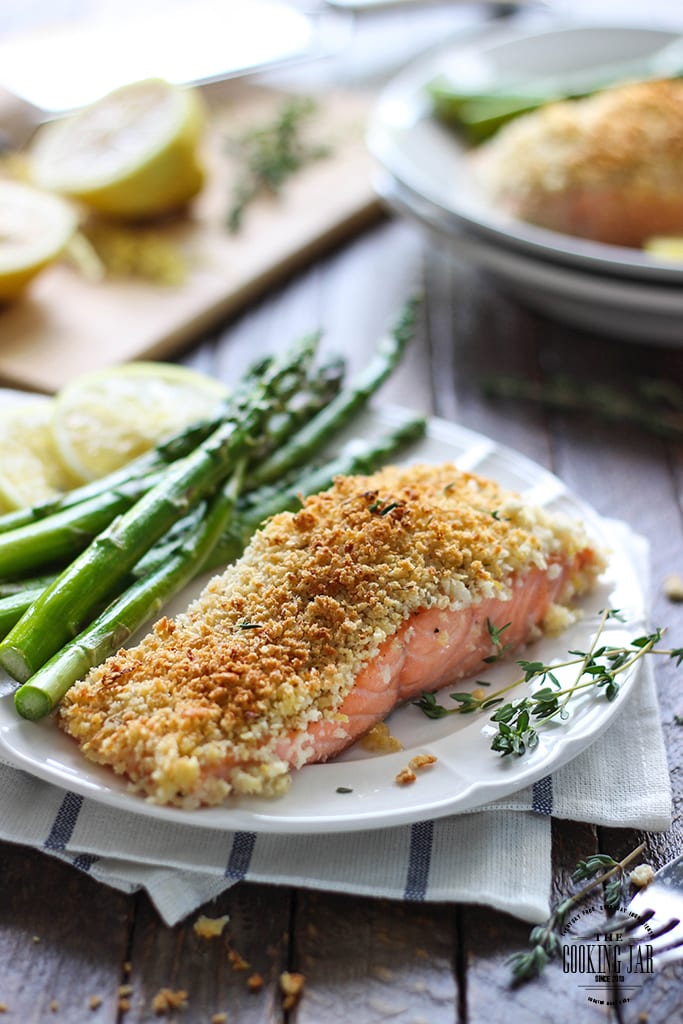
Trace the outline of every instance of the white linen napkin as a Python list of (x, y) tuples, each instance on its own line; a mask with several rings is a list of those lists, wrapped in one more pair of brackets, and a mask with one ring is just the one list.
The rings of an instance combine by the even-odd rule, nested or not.
[[(607, 731), (571, 763), (519, 793), (464, 814), (387, 829), (331, 835), (275, 835), (212, 830), (166, 822), (107, 807), (34, 778), (10, 766), (0, 763), (0, 838), (44, 850), (86, 872), (99, 881), (130, 893), (144, 887), (167, 925), (175, 924), (240, 880), (245, 880), (412, 901), (476, 902), (504, 910), (526, 921), (540, 921), (548, 915), (551, 878), (551, 816), (609, 826), (665, 830), (671, 821), (671, 788), (651, 664), (642, 662), (637, 681)], [(643, 578), (647, 576), (647, 546), (629, 531), (624, 549), (633, 551)], [(637, 742), (631, 725), (638, 721)]]

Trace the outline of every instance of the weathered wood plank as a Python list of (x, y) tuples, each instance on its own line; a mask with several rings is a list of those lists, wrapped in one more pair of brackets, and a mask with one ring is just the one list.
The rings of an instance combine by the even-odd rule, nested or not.
[[(239, 884), (175, 927), (165, 927), (146, 897), (140, 897), (132, 933), (129, 956), (131, 969), (128, 980), (132, 990), (128, 997), (130, 1006), (125, 1015), (126, 1024), (149, 1024), (163, 1020), (181, 1020), (186, 1024), (208, 1024), (214, 1015), (225, 1013), (230, 1024), (275, 1024), (284, 1021), (279, 983), (280, 973), (286, 969), (290, 912), (290, 890), (273, 887)], [(165, 1013), (154, 1010), (154, 999), (163, 989), (186, 993), (187, 1007), (180, 1013), (171, 1009)], [(193, 926), (200, 914), (215, 918), (229, 916), (224, 932), (218, 937), (208, 938), (197, 935)]]
[(293, 969), (305, 974), (304, 995), (296, 1011), (295, 1024), (347, 1024), (350, 1019), (368, 1024), (377, 1024), (389, 1020), (404, 1024), (455, 1024), (458, 995), (453, 966), (454, 910), (443, 906), (402, 904), (379, 900), (353, 899), (345, 896), (303, 892), (298, 895), (295, 925)]
[[(90, 1021), (94, 1024), (113, 1024), (118, 1018), (118, 987), (122, 981), (132, 911), (133, 899), (113, 890), (100, 886), (86, 875), (46, 854), (28, 848), (2, 843), (0, 850), (0, 1001), (6, 1008), (6, 1020), (32, 1024), (60, 1021)], [(91, 1007), (90, 996), (102, 1002)]]

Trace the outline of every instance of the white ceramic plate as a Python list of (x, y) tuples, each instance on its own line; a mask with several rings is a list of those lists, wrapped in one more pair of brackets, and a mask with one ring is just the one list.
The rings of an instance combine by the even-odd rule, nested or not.
[[(357, 746), (330, 764), (308, 766), (296, 773), (290, 793), (278, 800), (238, 799), (222, 807), (188, 811), (156, 806), (127, 791), (125, 782), (105, 769), (83, 760), (74, 743), (49, 720), (36, 725), (19, 719), (13, 709), (11, 680), (0, 676), (0, 758), (40, 778), (110, 806), (142, 816), (215, 829), (245, 829), (258, 832), (303, 833), (337, 832), (390, 826), (463, 811), (519, 790), (578, 755), (608, 726), (634, 681), (632, 674), (624, 679), (621, 697), (613, 703), (592, 696), (575, 699), (568, 722), (542, 729), (538, 746), (525, 758), (502, 758), (489, 749), (493, 730), (487, 715), (457, 715), (436, 721), (427, 719), (415, 706), (404, 706), (391, 714), (390, 729), (404, 744), (403, 752), (386, 755), (369, 754)], [(480, 435), (444, 421), (431, 420), (427, 437), (405, 453), (402, 462), (455, 460), (463, 468), (487, 475), (547, 507), (583, 519), (598, 544), (612, 547), (608, 572), (594, 595), (584, 603), (584, 617), (559, 639), (544, 639), (528, 651), (544, 661), (565, 656), (568, 649), (588, 646), (594, 634), (600, 609), (608, 606), (621, 608), (627, 622), (610, 621), (605, 636), (609, 643), (626, 642), (644, 623), (644, 598), (628, 552), (615, 545), (604, 522), (550, 473), (524, 457)], [(407, 413), (401, 409), (385, 408), (364, 415), (354, 434), (368, 436), (404, 420)], [(411, 786), (398, 786), (394, 777), (416, 753), (433, 753), (439, 760)], [(497, 665), (485, 675), (494, 688), (517, 678), (514, 665)], [(171, 611), (178, 612), (198, 590), (198, 582), (177, 598)], [(348, 793), (337, 793), (338, 786), (352, 790)], [(442, 698), (448, 704), (448, 687)]]
[(465, 146), (455, 132), (434, 119), (426, 86), (442, 73), (466, 86), (478, 83), (483, 90), (504, 82), (574, 74), (598, 65), (635, 59), (652, 53), (678, 37), (675, 32), (613, 26), (591, 26), (533, 30), (492, 29), (478, 35), (473, 42), (441, 48), (407, 67), (383, 90), (369, 120), (367, 139), (371, 154), (398, 182), (439, 209), (444, 231), (471, 231), (491, 244), (553, 263), (611, 276), (637, 278), (644, 281), (683, 284), (683, 265), (653, 260), (640, 250), (591, 242), (526, 224), (493, 207), (478, 191)]
[(619, 339), (644, 343), (661, 343), (678, 347), (683, 346), (683, 289), (680, 284), (607, 276), (576, 266), (560, 265), (522, 251), (511, 250), (486, 237), (471, 232), (449, 230), (438, 206), (400, 183), (385, 172), (379, 172), (374, 179), (377, 191), (394, 210), (414, 219), (447, 244), (455, 258), (469, 261), (491, 275), (502, 288), (532, 309), (578, 328)]

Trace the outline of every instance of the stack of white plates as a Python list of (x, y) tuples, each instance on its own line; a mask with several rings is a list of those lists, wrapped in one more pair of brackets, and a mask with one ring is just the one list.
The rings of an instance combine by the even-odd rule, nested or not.
[(369, 121), (368, 145), (378, 164), (376, 186), (389, 205), (450, 242), (456, 255), (474, 262), (527, 305), (557, 319), (594, 332), (645, 343), (658, 342), (683, 347), (683, 263), (661, 261), (637, 249), (605, 245), (543, 229), (512, 218), (491, 205), (478, 192), (467, 148), (457, 133), (435, 119), (426, 86), (440, 74), (467, 85), (477, 82), (489, 86), (515, 77), (533, 79), (562, 74), (572, 75), (600, 64), (627, 62), (656, 52), (679, 36), (676, 32), (632, 27), (567, 26), (550, 30), (492, 30), (465, 44), (455, 44), (433, 51), (402, 71), (382, 92)]

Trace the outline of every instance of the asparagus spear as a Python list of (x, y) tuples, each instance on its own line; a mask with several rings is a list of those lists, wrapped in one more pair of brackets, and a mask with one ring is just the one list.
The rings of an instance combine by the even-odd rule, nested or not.
[(15, 692), (15, 706), (21, 716), (35, 721), (53, 710), (73, 683), (116, 651), (133, 632), (159, 612), (164, 603), (200, 571), (214, 569), (238, 557), (251, 536), (266, 517), (300, 505), (301, 496), (326, 489), (337, 475), (372, 471), (401, 447), (423, 436), (425, 425), (424, 418), (413, 418), (375, 441), (355, 442), (330, 462), (306, 473), (286, 489), (265, 488), (263, 497), (238, 524), (226, 530), (234, 505), (234, 480), (229, 483), (212, 507), (196, 533), (189, 537), (172, 558), (164, 558), (148, 575), (140, 579), (113, 603), (84, 631), (59, 651)]
[(181, 545), (174, 557), (164, 562), (151, 577), (139, 580), (114, 602), (84, 631), (64, 646), (27, 682), (15, 692), (15, 706), (23, 717), (34, 720), (43, 717), (53, 709), (71, 685), (120, 647), (134, 631), (156, 614), (168, 598), (181, 589), (201, 570), (208, 555), (225, 529), (232, 514), (243, 474), (244, 464), (241, 464), (212, 500), (198, 530)]
[(278, 479), (286, 472), (309, 461), (312, 455), (338, 430), (366, 405), (369, 399), (393, 371), (415, 333), (419, 298), (412, 298), (404, 307), (392, 331), (380, 341), (375, 356), (351, 388), (345, 389), (316, 416), (302, 427), (286, 444), (276, 450), (257, 467), (249, 472), (246, 484), (247, 488), (251, 489)]
[(0, 599), (13, 596), (24, 591), (32, 589), (43, 589), (54, 580), (56, 573), (44, 573), (33, 577), (23, 577), (17, 580), (4, 580), (0, 581)]
[(20, 592), (0, 598), (0, 639), (5, 636), (30, 606), (43, 592), (45, 587), (30, 587)]
[(298, 385), (298, 368), (309, 365), (317, 345), (317, 336), (310, 336), (300, 341), (282, 360), (269, 369), (253, 391), (249, 404), (239, 422), (225, 421), (191, 453), (168, 467), (157, 485), (100, 533), (36, 600), (0, 644), (0, 662), (9, 674), (20, 681), (26, 680), (88, 622), (94, 605), (115, 595), (135, 563), (168, 529), (202, 498), (210, 493), (232, 472), (247, 450), (252, 438), (257, 437), (264, 421), (277, 403), (288, 398)]
[(71, 507), (67, 507), (45, 519), (39, 519), (10, 531), (0, 534), (0, 577), (11, 577), (23, 575), (47, 565), (61, 564), (81, 551), (117, 516), (132, 506), (159, 481), (159, 474), (146, 476), (139, 480), (133, 479), (108, 492), (102, 493)]

